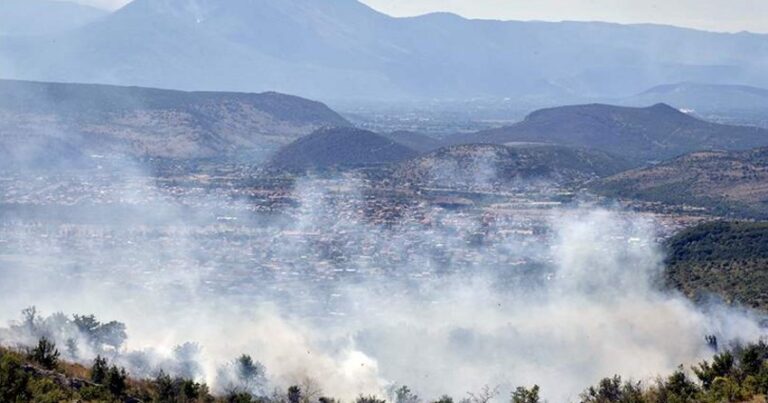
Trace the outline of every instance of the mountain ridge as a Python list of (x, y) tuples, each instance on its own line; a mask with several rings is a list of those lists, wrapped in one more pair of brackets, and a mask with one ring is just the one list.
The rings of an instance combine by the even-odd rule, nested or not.
[[(731, 35), (664, 26), (576, 22), (563, 23), (475, 20), (447, 14), (433, 14), (404, 18), (390, 17), (354, 0), (319, 1), (293, 0), (228, 1), (136, 0), (102, 20), (56, 38), (55, 44), (48, 38), (17, 38), (0, 44), (0, 63), (5, 77), (10, 78), (170, 87), (191, 90), (225, 90), (239, 88), (252, 92), (271, 90), (320, 99), (398, 99), (465, 98), (484, 96), (559, 99), (577, 93), (586, 96), (626, 96), (662, 83), (685, 79), (718, 83), (740, 81), (746, 84), (768, 86), (768, 75), (762, 67), (768, 58), (765, 35)], [(58, 60), (54, 65), (39, 62), (42, 54)]]

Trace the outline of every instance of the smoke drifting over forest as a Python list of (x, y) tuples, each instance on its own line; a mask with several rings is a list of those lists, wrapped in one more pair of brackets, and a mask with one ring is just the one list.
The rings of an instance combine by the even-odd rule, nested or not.
[[(88, 362), (104, 351), (135, 376), (153, 376), (160, 370), (208, 381), (218, 391), (231, 385), (233, 360), (246, 353), (265, 366), (264, 380), (249, 386), (256, 394), (298, 383), (312, 384), (326, 395), (350, 400), (362, 393), (385, 396), (396, 385), (407, 385), (425, 399), (449, 394), (459, 399), (486, 386), (499, 386), (503, 397), (516, 386), (539, 384), (547, 398), (557, 402), (575, 399), (585, 386), (613, 373), (643, 381), (711, 356), (712, 350), (704, 336), (715, 334), (722, 345), (757, 340), (762, 333), (757, 320), (742, 312), (721, 306), (697, 307), (682, 296), (659, 287), (663, 256), (658, 244), (655, 222), (635, 214), (583, 205), (546, 211), (535, 233), (519, 230), (523, 222), (495, 220), (485, 214), (418, 205), (392, 224), (374, 224), (365, 218), (365, 183), (351, 177), (333, 180), (310, 178), (297, 181), (293, 193), (299, 202), (284, 214), (266, 217), (249, 215), (246, 201), (221, 200), (217, 193), (202, 191), (191, 200), (170, 196), (139, 170), (126, 170), (111, 185), (115, 209), (91, 218), (87, 209), (72, 214), (77, 222), (42, 223), (25, 217), (5, 216), (0, 243), (2, 270), (0, 318), (10, 326), (0, 334), (3, 344), (30, 344), (43, 334), (52, 337), (75, 360)], [(57, 312), (95, 315), (99, 320), (125, 323), (128, 337), (122, 344), (119, 324), (92, 326), (88, 332), (64, 316), (44, 318)], [(214, 217), (189, 212), (189, 206), (227, 206)], [(32, 304), (43, 314), (25, 322), (18, 312)]]

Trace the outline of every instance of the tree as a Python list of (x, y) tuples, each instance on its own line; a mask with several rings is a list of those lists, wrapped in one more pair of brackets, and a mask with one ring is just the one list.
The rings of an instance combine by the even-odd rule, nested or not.
[(447, 395), (443, 395), (437, 400), (431, 403), (454, 403), (454, 402), (453, 398)]
[(534, 385), (530, 390), (524, 387), (517, 387), (515, 391), (512, 394), (512, 403), (540, 403), (539, 393), (540, 389), (538, 385)]
[(98, 321), (94, 315), (73, 315), (73, 322), (80, 332), (87, 337), (90, 344), (99, 350), (105, 346), (110, 347), (115, 350), (119, 350), (127, 339), (126, 326), (122, 323), (114, 321), (104, 324)]
[(249, 393), (232, 391), (224, 398), (227, 403), (253, 403), (254, 401), (253, 397)]
[(499, 386), (492, 388), (486, 384), (481, 390), (477, 393), (468, 392), (469, 402), (474, 403), (487, 403), (496, 397), (499, 393)]
[(766, 352), (766, 345), (762, 342), (748, 346), (740, 353), (739, 368), (745, 376), (756, 376), (760, 373), (765, 352)]
[(734, 356), (729, 352), (725, 352), (714, 356), (712, 366), (706, 361), (701, 362), (698, 366), (694, 366), (692, 370), (702, 383), (705, 390), (709, 389), (716, 378), (729, 375), (733, 369), (734, 363)]
[(38, 314), (37, 308), (35, 306), (31, 306), (22, 310), (22, 314), (23, 320), (22, 324), (30, 333), (35, 334), (37, 333), (38, 326), (41, 320)]
[(287, 392), (288, 402), (291, 403), (301, 403), (302, 395), (301, 389), (299, 386), (293, 385), (288, 388), (288, 394)]
[(682, 365), (680, 366), (677, 371), (667, 378), (666, 382), (662, 385), (664, 394), (668, 396), (667, 401), (676, 401), (683, 402), (696, 401), (696, 398), (700, 391), (696, 384), (689, 379), (683, 371)]
[(622, 383), (621, 377), (617, 375), (612, 378), (605, 378), (600, 381), (597, 387), (590, 387), (580, 395), (582, 403), (640, 403), (644, 402), (643, 392), (639, 382), (635, 383), (629, 381)]
[(60, 354), (54, 342), (49, 341), (46, 337), (42, 337), (39, 341), (37, 346), (31, 350), (29, 354), (31, 359), (49, 370), (55, 369), (57, 365)]
[(209, 393), (207, 385), (198, 383), (192, 380), (188, 379), (179, 379), (179, 386), (180, 394), (184, 399), (186, 401), (196, 401), (199, 399), (208, 397)]
[(717, 377), (713, 382), (710, 389), (710, 394), (714, 399), (715, 401), (722, 402), (739, 402), (744, 401), (749, 397), (745, 391), (733, 377)]
[(420, 400), (418, 396), (411, 391), (408, 387), (404, 385), (395, 391), (395, 403), (418, 403)]
[(127, 339), (126, 325), (117, 321), (113, 321), (108, 323), (104, 324), (99, 327), (96, 335), (96, 339), (101, 345), (105, 345), (115, 350), (119, 350), (123, 345)]
[(112, 394), (116, 396), (122, 396), (125, 392), (127, 388), (127, 374), (124, 368), (119, 368), (113, 365), (109, 370), (106, 377), (106, 383), (105, 385)]
[(73, 322), (80, 332), (89, 337), (93, 337), (101, 324), (95, 317), (94, 315), (73, 315)]
[(318, 382), (308, 376), (304, 376), (298, 384), (301, 389), (302, 393), (302, 403), (311, 403), (320, 399), (322, 399), (322, 390)]
[(99, 355), (95, 359), (91, 371), (91, 379), (94, 383), (102, 385), (106, 382), (107, 376), (109, 369), (107, 360)]
[(261, 363), (254, 361), (250, 355), (243, 354), (235, 360), (234, 364), (235, 374), (239, 383), (238, 389), (243, 389), (253, 395), (264, 395), (267, 382), (266, 377), (266, 371), (264, 367)]
[(153, 382), (156, 392), (156, 400), (160, 402), (172, 402), (176, 400), (177, 396), (173, 382), (170, 376), (161, 370), (155, 378)]

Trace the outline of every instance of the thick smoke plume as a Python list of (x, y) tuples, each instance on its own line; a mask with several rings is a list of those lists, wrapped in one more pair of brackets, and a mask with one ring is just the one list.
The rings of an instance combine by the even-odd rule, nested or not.
[[(420, 204), (389, 225), (371, 223), (366, 216), (365, 183), (354, 179), (298, 181), (294, 193), (300, 203), (284, 215), (264, 217), (249, 216), (248, 204), (203, 191), (192, 200), (180, 200), (166, 194), (142, 173), (129, 174), (109, 191), (134, 214), (154, 217), (151, 223), (124, 217), (121, 209), (100, 225), (32, 222), (22, 218), (6, 218), (0, 233), (0, 292), (4, 294), (0, 317), (10, 324), (0, 335), (3, 344), (29, 344), (42, 335), (50, 336), (61, 346), (70, 346), (69, 358), (85, 362), (105, 353), (136, 376), (153, 376), (160, 370), (206, 381), (222, 392), (238, 382), (238, 358), (247, 353), (258, 363), (259, 381), (247, 385), (250, 391), (264, 395), (292, 384), (314, 385), (317, 393), (349, 400), (362, 393), (386, 396), (396, 385), (406, 385), (427, 400), (447, 393), (460, 399), (489, 385), (505, 393), (519, 385), (539, 384), (551, 401), (573, 401), (586, 386), (614, 373), (642, 381), (708, 357), (712, 352), (704, 337), (713, 333), (725, 344), (759, 339), (763, 331), (752, 317), (728, 308), (704, 309), (658, 286), (663, 259), (654, 222), (629, 213), (583, 206), (543, 211), (537, 218), (446, 210)], [(97, 320), (118, 321), (127, 325), (124, 338), (117, 323), (87, 326), (55, 312), (94, 314)], [(186, 205), (219, 206), (227, 215), (211, 219), (189, 214)], [(22, 318), (18, 311), (34, 304), (42, 314)]]

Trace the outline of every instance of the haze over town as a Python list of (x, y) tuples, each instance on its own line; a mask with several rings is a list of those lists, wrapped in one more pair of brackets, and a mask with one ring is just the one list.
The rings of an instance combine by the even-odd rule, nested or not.
[(768, 5), (761, 1), (695, 1), (300, 0), (168, 0), (100, 1), (6, 0), (0, 3), (0, 296), (0, 401), (337, 403), (760, 402), (768, 397), (768, 275)]

